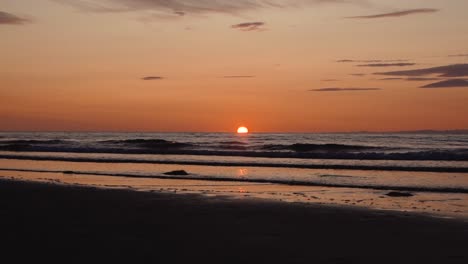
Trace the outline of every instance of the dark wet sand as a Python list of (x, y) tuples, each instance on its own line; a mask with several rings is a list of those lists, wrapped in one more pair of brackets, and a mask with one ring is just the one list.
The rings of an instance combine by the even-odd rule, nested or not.
[(17, 263), (23, 259), (46, 260), (61, 260), (65, 263), (77, 262), (86, 263), (104, 259), (106, 264), (111, 262), (148, 263), (375, 263), (468, 263), (468, 222), (437, 219), (420, 215), (309, 205), (250, 200), (219, 198), (210, 198), (194, 195), (181, 195), (137, 192), (121, 190), (103, 190), (85, 187), (67, 187), (49, 184), (17, 182), (0, 180), (0, 222), (2, 246), (0, 252), (0, 259), (15, 258)]

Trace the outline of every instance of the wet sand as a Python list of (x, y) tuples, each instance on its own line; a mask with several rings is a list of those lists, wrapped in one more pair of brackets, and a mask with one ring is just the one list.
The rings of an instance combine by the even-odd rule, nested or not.
[(2, 258), (14, 257), (18, 263), (23, 259), (46, 260), (61, 260), (66, 263), (99, 260), (108, 262), (130, 260), (134, 262), (189, 263), (412, 263), (468, 263), (468, 222), (463, 220), (441, 219), (416, 214), (298, 203), (287, 203), (247, 198), (209, 197), (198, 195), (141, 192), (50, 184), (0, 180), (0, 219), (2, 247)]

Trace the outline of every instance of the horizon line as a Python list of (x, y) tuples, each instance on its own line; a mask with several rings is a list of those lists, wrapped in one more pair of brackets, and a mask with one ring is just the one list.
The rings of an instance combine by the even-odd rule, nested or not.
[[(381, 134), (390, 133), (468, 133), (468, 128), (463, 129), (448, 129), (444, 130), (440, 129), (427, 129), (405, 130), (401, 130), (369, 131), (365, 130), (347, 131), (301, 131), (303, 132), (293, 131), (254, 131), (250, 130), (248, 134), (352, 134), (363, 133), (376, 134), (383, 133)], [(0, 130), (0, 133), (149, 133), (158, 133), (162, 134), (167, 133), (167, 134), (174, 133), (230, 133), (237, 134), (236, 130), (230, 131), (163, 131), (128, 131), (108, 130), (110, 131), (102, 130), (103, 131), (97, 130), (26, 130), (22, 131), (8, 130)]]

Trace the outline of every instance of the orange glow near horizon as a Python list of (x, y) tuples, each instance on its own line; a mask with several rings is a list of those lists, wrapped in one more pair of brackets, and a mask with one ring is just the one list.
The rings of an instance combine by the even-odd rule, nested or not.
[(247, 127), (242, 126), (238, 128), (237, 131), (238, 134), (247, 134), (249, 131)]

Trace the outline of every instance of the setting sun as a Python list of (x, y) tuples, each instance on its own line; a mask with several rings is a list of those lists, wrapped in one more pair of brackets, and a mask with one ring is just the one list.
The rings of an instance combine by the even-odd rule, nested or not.
[(241, 134), (245, 134), (249, 132), (248, 128), (243, 126), (242, 126), (237, 129), (237, 133)]

